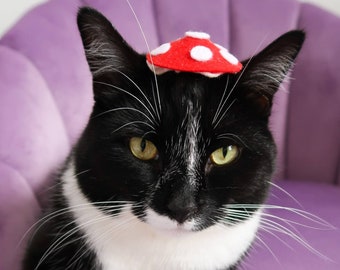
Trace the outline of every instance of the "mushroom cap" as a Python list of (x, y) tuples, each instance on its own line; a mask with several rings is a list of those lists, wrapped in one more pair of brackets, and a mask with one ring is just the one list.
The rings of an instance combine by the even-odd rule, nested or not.
[(157, 74), (162, 74), (171, 70), (179, 72), (190, 72), (199, 73), (209, 77), (216, 77), (222, 74), (229, 73), (234, 74), (240, 72), (242, 68), (242, 65), (235, 56), (229, 53), (227, 49), (219, 45), (212, 42), (209, 35), (203, 32), (186, 32), (185, 36), (170, 43), (166, 43), (157, 48), (146, 55), (147, 64), (151, 70)]

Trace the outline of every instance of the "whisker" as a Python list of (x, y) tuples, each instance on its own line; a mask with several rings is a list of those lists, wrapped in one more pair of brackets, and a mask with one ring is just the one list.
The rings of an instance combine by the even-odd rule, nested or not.
[(241, 72), (239, 77), (237, 79), (234, 85), (230, 91), (229, 96), (233, 92), (240, 80), (244, 74), (244, 73), (253, 59), (256, 55), (256, 54), (259, 50), (261, 46), (262, 46), (268, 35), (265, 35), (264, 37), (257, 47), (254, 51), (254, 52), (247, 62), (245, 66)]
[[(55, 189), (57, 187), (61, 185), (63, 185), (62, 181), (57, 181), (52, 185), (48, 186), (45, 190), (45, 192), (48, 192)], [(84, 170), (74, 175), (74, 177), (80, 176), (81, 175), (90, 171), (90, 169), (86, 169), (88, 170)]]
[(243, 145), (247, 148), (249, 149), (253, 149), (247, 145), (241, 137), (235, 134), (231, 133), (225, 133), (223, 134), (219, 134), (221, 135), (217, 136), (217, 139), (230, 139), (231, 136), (232, 140), (234, 138), (237, 140)]
[[(151, 79), (151, 84), (153, 96), (154, 104), (155, 104), (156, 112), (158, 117), (159, 123), (160, 121), (160, 109), (158, 110), (156, 98), (155, 93), (156, 92), (157, 92), (157, 97), (159, 105), (158, 106), (160, 106), (160, 99), (158, 90), (158, 86), (156, 83), (156, 91), (155, 90), (154, 85), (152, 80)], [(155, 74), (154, 76), (156, 76)]]
[[(276, 222), (272, 220), (266, 219), (262, 217), (261, 219), (260, 226), (259, 228), (268, 233), (272, 235), (291, 249), (293, 249), (288, 244), (274, 233), (275, 232), (280, 233), (284, 235), (286, 235), (295, 240), (304, 247), (311, 252), (326, 260), (330, 260), (330, 259), (318, 251), (314, 248), (304, 239), (300, 236), (295, 233), (291, 230)], [(235, 223), (239, 222), (239, 218), (250, 217), (248, 216), (250, 215), (246, 214), (237, 213), (237, 215), (232, 215), (224, 218), (218, 221), (222, 224), (225, 224), (230, 226), (235, 225)], [(258, 236), (257, 238), (264, 244)], [(270, 253), (273, 255), (272, 251)]]
[[(86, 255), (91, 250), (87, 249), (86, 250), (86, 245), (82, 245), (78, 250), (69, 260), (69, 264), (65, 270), (72, 269), (72, 267), (76, 267), (77, 263), (81, 262), (81, 261)], [(84, 236), (77, 238), (75, 242), (81, 241), (84, 237)], [(85, 251), (84, 251), (80, 254), (81, 251), (84, 250), (85, 248)], [(65, 244), (64, 246), (66, 246)]]
[[(293, 229), (295, 229), (295, 227), (291, 225), (293, 224), (302, 227), (310, 229), (319, 230), (329, 230), (329, 228), (323, 228), (307, 225), (293, 220), (287, 219), (282, 218), (278, 216), (263, 212), (261, 214), (262, 217), (269, 217), (283, 222), (289, 226)], [(231, 214), (238, 214), (242, 215), (242, 211), (238, 212), (234, 212), (232, 209), (229, 211), (227, 211)], [(243, 216), (246, 217), (250, 217), (247, 215)]]
[[(119, 224), (115, 226), (113, 226), (109, 228), (101, 236), (106, 238), (103, 239), (106, 241), (110, 241), (112, 238), (105, 237), (106, 236), (108, 235), (113, 236), (119, 235), (122, 231), (127, 229), (127, 226), (125, 225), (132, 223), (133, 220), (135, 222), (133, 223), (141, 222), (138, 218), (138, 216), (132, 215), (134, 216), (130, 218), (125, 220)], [(101, 239), (100, 237), (99, 239)]]
[(33, 229), (34, 228), (39, 224), (40, 224), (35, 230), (34, 234), (30, 238), (34, 238), (35, 234), (39, 231), (41, 227), (49, 221), (60, 216), (77, 209), (86, 209), (94, 205), (110, 204), (115, 203), (119, 203), (122, 205), (108, 206), (101, 206), (101, 208), (115, 209), (116, 208), (118, 209), (123, 207), (127, 204), (132, 202), (116, 201), (117, 202), (109, 201), (105, 201), (101, 202), (98, 202), (86, 203), (68, 207), (60, 209), (56, 211), (54, 211), (46, 215), (33, 224), (25, 233), (22, 237), (17, 246), (18, 248), (22, 243), (22, 242)]
[[(35, 270), (37, 270), (41, 264), (45, 261), (45, 259), (55, 251), (60, 245), (62, 243), (69, 238), (75, 234), (83, 227), (87, 225), (90, 225), (104, 218), (99, 218), (100, 219), (92, 220), (88, 221), (83, 224), (80, 226), (76, 226), (65, 234), (61, 235), (57, 240), (53, 242), (51, 246), (49, 246), (40, 259), (37, 265), (34, 269)], [(67, 224), (69, 227), (73, 221)], [(109, 218), (107, 217), (106, 217), (105, 218)]]
[[(271, 209), (288, 211), (297, 215), (297, 217), (301, 217), (305, 219), (314, 223), (322, 226), (322, 228), (311, 226), (289, 219), (285, 219), (275, 215), (263, 212), (261, 212), (260, 227), (263, 230), (273, 235), (277, 238), (284, 242), (282, 239), (276, 236), (274, 232), (282, 234), (287, 236), (294, 240), (300, 244), (312, 253), (326, 260), (331, 261), (332, 260), (317, 250), (307, 242), (299, 232), (294, 225), (311, 229), (335, 228), (329, 224), (329, 223), (314, 215), (305, 211), (293, 208), (279, 206), (273, 205), (263, 205), (263, 207), (260, 205), (243, 204), (236, 205), (230, 204), (227, 208), (223, 208), (223, 212), (225, 215), (220, 217), (219, 222), (229, 225), (234, 225), (235, 222), (240, 222), (240, 219), (249, 218), (250, 214), (244, 210), (248, 209)], [(274, 221), (278, 220), (279, 222)], [(280, 222), (284, 224), (278, 223)]]
[(216, 129), (219, 124), (224, 118), (233, 104), (238, 100), (236, 99), (234, 99), (227, 108), (217, 122), (213, 127), (213, 129)]
[(225, 101), (224, 99), (229, 83), (229, 77), (228, 75), (226, 85), (221, 99), (214, 116), (213, 119), (212, 124), (214, 125), (215, 122), (217, 117), (218, 117), (221, 111), (225, 104), (226, 100), (228, 100), (228, 98), (230, 94), (230, 92), (228, 95)]
[[(117, 226), (107, 228), (107, 230), (105, 229), (104, 231), (96, 240), (103, 243), (104, 244), (109, 241), (113, 238), (109, 238), (108, 235), (113, 236), (113, 232), (117, 233), (121, 233), (121, 230), (125, 229), (126, 226), (123, 225), (126, 225), (128, 223), (133, 223), (131, 222), (135, 221), (135, 224), (138, 220), (138, 216), (136, 216), (128, 220), (126, 220)], [(72, 259), (76, 257), (78, 258), (70, 264), (65, 270), (66, 270), (74, 265), (84, 257), (89, 251), (90, 250), (86, 249), (78, 256), (77, 255), (83, 249), (83, 246), (81, 250), (80, 248), (77, 252), (70, 260), (70, 261), (74, 260)], [(140, 207), (144, 206), (140, 203), (139, 207)], [(79, 240), (82, 238), (80, 237), (77, 239)]]
[(259, 229), (269, 234), (275, 238), (288, 248), (293, 251), (295, 250), (285, 241), (273, 232), (270, 230), (266, 228), (260, 224), (260, 225)]
[(118, 128), (117, 128), (113, 131), (110, 133), (113, 134), (118, 131), (130, 125), (139, 124), (141, 124), (149, 126), (152, 130), (153, 131), (154, 131), (154, 127), (148, 123), (143, 121), (134, 121), (124, 124)]
[(273, 251), (265, 242), (261, 237), (259, 232), (258, 235), (256, 237), (257, 240), (260, 241), (263, 246), (268, 250), (275, 260), (281, 267), (282, 269), (282, 265), (280, 261)]
[(296, 203), (300, 206), (299, 207), (303, 208), (303, 207), (299, 201), (297, 199), (284, 189), (278, 185), (274, 183), (271, 181), (267, 181), (268, 183), (279, 190), (285, 194), (290, 198)]
[[(153, 74), (155, 82), (158, 101), (159, 115), (161, 114), (162, 109), (160, 99), (159, 89), (158, 84), (157, 78), (155, 70), (155, 65), (154, 67), (153, 60), (151, 54), (151, 50), (149, 44), (147, 40), (141, 24), (129, 0), (126, 0), (127, 3), (135, 19), (140, 30), (147, 48), (148, 52), (149, 52), (151, 57), (150, 57), (153, 70)], [(157, 106), (156, 107), (157, 109)]]
[[(139, 98), (128, 91), (122, 88), (108, 83), (97, 81), (93, 81), (93, 83), (96, 83), (101, 84), (106, 86), (111, 87), (126, 94), (130, 96), (140, 103), (147, 111), (152, 118), (154, 118), (154, 116), (147, 106), (143, 103), (141, 99), (139, 99)], [(151, 122), (154, 123), (154, 122), (155, 121)]]
[(151, 131), (149, 131), (143, 134), (142, 137), (143, 138), (144, 138), (149, 134), (153, 134), (151, 133), (155, 134), (157, 133), (153, 130)]
[[(257, 232), (256, 238), (271, 254), (275, 260), (279, 263), (280, 263), (278, 258), (272, 250), (265, 242), (261, 237), (260, 234), (261, 236), (260, 232)], [(216, 223), (216, 225), (222, 228), (228, 228), (228, 226), (234, 225), (234, 223), (228, 222), (224, 220), (219, 220), (220, 223)], [(232, 217), (233, 221), (238, 221), (237, 219), (233, 219)]]
[(247, 208), (250, 209), (260, 209), (258, 208), (265, 209), (272, 209), (285, 211), (293, 213), (314, 223), (330, 229), (332, 230), (336, 229), (335, 227), (328, 222), (317, 216), (309, 212), (300, 209), (282, 206), (265, 204), (261, 205), (262, 204), (228, 204), (226, 210), (231, 209), (229, 208), (236, 209), (243, 209)]
[[(262, 40), (254, 52), (245, 65), (239, 76), (231, 89), (227, 97), (223, 103), (223, 106), (221, 106), (221, 110), (229, 99), (236, 88), (240, 80), (244, 74), (250, 63), (253, 59), (255, 57), (256, 53), (262, 45), (265, 40), (267, 36), (267, 34)], [(222, 119), (224, 118), (225, 114), (225, 112), (220, 118), (216, 117), (215, 121), (212, 122), (215, 130), (221, 120)], [(219, 119), (217, 124), (213, 124), (217, 121), (217, 119)], [(230, 107), (230, 106), (226, 109), (228, 110)]]
[[(51, 246), (48, 248), (40, 259), (35, 269), (36, 270), (49, 255), (58, 250), (64, 246), (59, 246), (66, 240), (75, 234), (80, 230), (86, 227), (102, 221), (105, 220), (113, 218), (116, 216), (120, 215), (120, 213), (116, 215), (107, 215), (94, 219), (89, 220), (79, 225), (76, 225), (73, 229), (69, 230), (66, 234), (62, 234), (57, 240), (53, 242)], [(60, 232), (69, 226), (70, 226), (75, 223), (72, 221), (60, 228)], [(74, 241), (70, 241), (71, 244)], [(138, 205), (140, 204), (134, 204), (136, 205), (134, 206)]]
[(295, 233), (291, 230), (274, 221), (266, 219), (262, 219), (264, 220), (261, 220), (261, 228), (265, 228), (288, 236), (295, 240), (309, 251), (323, 259), (328, 261), (332, 261), (332, 260), (317, 250), (313, 247), (304, 239), (300, 236)]
[[(158, 120), (160, 120), (160, 118), (159, 113), (157, 109), (157, 105), (155, 103), (155, 108), (152, 104), (149, 99), (140, 87), (128, 76), (124, 73), (117, 69), (113, 68), (112, 69), (116, 71), (122, 75), (130, 81), (139, 91), (143, 96), (147, 102), (150, 106), (154, 113), (158, 116)], [(153, 88), (153, 85), (152, 86)], [(153, 92), (154, 94), (154, 91)]]
[(154, 123), (153, 120), (150, 119), (146, 114), (139, 110), (135, 108), (129, 107), (119, 107), (121, 108), (116, 108), (105, 111), (96, 115), (90, 118), (93, 119), (94, 119), (103, 115), (113, 112), (125, 110), (129, 110), (134, 111), (139, 113), (149, 120), (151, 122), (149, 123)]

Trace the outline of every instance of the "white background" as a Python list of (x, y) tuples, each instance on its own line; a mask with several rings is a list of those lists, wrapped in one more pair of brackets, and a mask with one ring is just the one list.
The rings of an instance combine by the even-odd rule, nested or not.
[[(0, 37), (20, 18), (23, 14), (35, 6), (40, 3), (46, 2), (48, 0), (0, 0)], [(299, 0), (305, 2), (310, 2), (318, 5), (340, 16), (340, 0)], [(68, 0), (71, 1), (73, 0)], [(274, 1), (276, 0), (271, 0)]]

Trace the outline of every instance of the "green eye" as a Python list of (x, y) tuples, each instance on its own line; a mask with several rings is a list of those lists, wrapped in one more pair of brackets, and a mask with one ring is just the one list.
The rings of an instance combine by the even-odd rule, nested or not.
[(239, 156), (239, 150), (237, 146), (233, 145), (228, 145), (230, 146), (222, 147), (216, 150), (210, 155), (210, 160), (216, 165), (220, 165), (218, 166), (230, 164), (232, 162)]
[(158, 151), (156, 147), (152, 142), (140, 137), (134, 137), (130, 139), (129, 145), (131, 153), (137, 158), (144, 161), (155, 159), (158, 153)]

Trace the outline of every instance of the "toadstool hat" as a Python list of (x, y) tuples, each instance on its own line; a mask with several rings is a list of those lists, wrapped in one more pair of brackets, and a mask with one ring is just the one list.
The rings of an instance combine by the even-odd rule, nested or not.
[(235, 56), (234, 56), (225, 48), (212, 42), (209, 34), (202, 32), (193, 32), (186, 32), (184, 37), (169, 43), (166, 43), (157, 48), (146, 55), (147, 64), (152, 71), (159, 75), (171, 70), (178, 72), (192, 72), (201, 74), (208, 77), (217, 77), (223, 74), (228, 73), (235, 74), (241, 71), (242, 65)]

